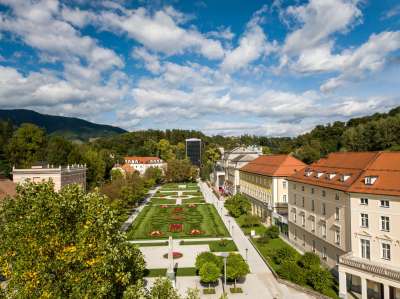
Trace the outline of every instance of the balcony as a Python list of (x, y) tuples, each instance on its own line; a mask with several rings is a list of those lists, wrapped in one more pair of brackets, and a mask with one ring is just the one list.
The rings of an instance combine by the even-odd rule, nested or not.
[(367, 272), (398, 281), (400, 281), (400, 267), (394, 267), (391, 265), (386, 265), (384, 266), (380, 263), (370, 261), (353, 256), (351, 252), (340, 257), (340, 264), (347, 266)]

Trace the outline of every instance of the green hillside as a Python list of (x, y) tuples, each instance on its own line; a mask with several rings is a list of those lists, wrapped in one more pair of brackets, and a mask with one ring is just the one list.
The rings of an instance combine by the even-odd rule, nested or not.
[(0, 120), (10, 120), (15, 126), (19, 126), (23, 123), (32, 123), (40, 127), (45, 129), (48, 134), (55, 135), (61, 135), (71, 140), (80, 140), (84, 141), (92, 138), (105, 137), (126, 132), (126, 131), (120, 128), (108, 125), (95, 124), (78, 118), (41, 114), (31, 110), (21, 109), (14, 109), (12, 110), (0, 110)]

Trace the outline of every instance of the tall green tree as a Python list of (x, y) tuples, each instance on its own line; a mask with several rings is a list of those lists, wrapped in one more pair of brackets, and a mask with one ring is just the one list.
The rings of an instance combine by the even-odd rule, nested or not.
[(180, 297), (176, 290), (172, 285), (171, 281), (169, 279), (165, 278), (157, 278), (152, 288), (151, 289), (150, 295), (150, 299), (180, 299)]
[(31, 124), (22, 124), (14, 133), (9, 142), (6, 149), (8, 159), (12, 165), (19, 167), (30, 167), (36, 162), (45, 160), (45, 151), (47, 143), (47, 139), (45, 131), (35, 125)]
[(63, 166), (68, 164), (68, 158), (74, 146), (71, 141), (69, 141), (63, 137), (55, 135), (56, 136), (51, 136), (48, 141), (47, 150), (46, 148), (47, 156), (47, 162), (52, 165), (56, 166), (63, 165)]
[(197, 172), (196, 168), (191, 165), (190, 161), (186, 159), (184, 160), (175, 160), (175, 159), (169, 161), (165, 173), (165, 180), (169, 182), (180, 182), (195, 181), (197, 177)]
[(240, 254), (232, 253), (230, 253), (228, 257), (226, 262), (227, 264), (227, 277), (232, 280), (234, 281), (234, 286), (236, 289), (236, 281), (240, 278), (245, 277), (250, 271), (248, 264), (246, 263)]
[(209, 288), (210, 288), (210, 284), (216, 282), (221, 275), (221, 270), (217, 265), (212, 262), (207, 262), (203, 264), (199, 271), (200, 277), (202, 282), (207, 283), (209, 284)]
[(6, 290), (8, 298), (121, 298), (128, 287), (133, 287), (142, 279), (145, 263), (142, 254), (138, 248), (127, 243), (115, 216), (115, 212), (108, 204), (106, 198), (98, 193), (86, 193), (77, 185), (66, 186), (57, 194), (50, 182), (38, 184), (31, 183), (18, 187), (18, 193), (15, 199), (6, 199), (0, 211), (0, 268), (2, 273), (8, 280)]

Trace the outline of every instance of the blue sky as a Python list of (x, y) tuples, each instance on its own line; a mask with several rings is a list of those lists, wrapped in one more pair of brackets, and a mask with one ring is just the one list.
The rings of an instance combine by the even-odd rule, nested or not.
[(112, 1), (0, 0), (0, 108), (26, 108), (45, 113), (79, 117), (96, 122), (116, 125), (129, 130), (148, 128), (177, 128), (202, 130), (206, 134), (236, 135), (245, 133), (273, 136), (293, 136), (310, 130), (315, 125), (388, 110), (400, 104), (400, 3), (396, 0), (373, 0), (249, 1)]

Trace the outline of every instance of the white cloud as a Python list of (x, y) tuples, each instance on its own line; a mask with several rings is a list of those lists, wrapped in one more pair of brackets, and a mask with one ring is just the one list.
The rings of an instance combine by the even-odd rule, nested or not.
[(181, 54), (185, 51), (191, 50), (200, 54), (210, 59), (218, 59), (222, 58), (224, 54), (224, 50), (221, 44), (218, 40), (207, 38), (197, 30), (193, 28), (186, 29), (178, 25), (186, 20), (183, 14), (169, 8), (157, 11), (153, 14), (146, 9), (142, 7), (134, 10), (126, 10), (120, 13), (110, 11), (104, 12), (99, 16), (98, 20), (104, 29), (126, 34), (148, 48), (154, 51), (161, 52), (168, 55)]

